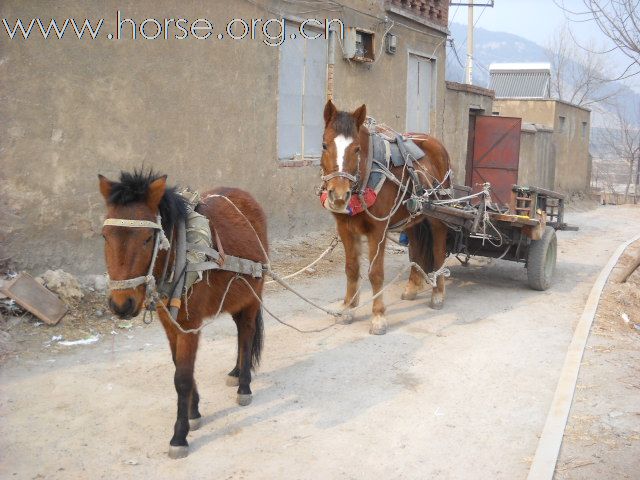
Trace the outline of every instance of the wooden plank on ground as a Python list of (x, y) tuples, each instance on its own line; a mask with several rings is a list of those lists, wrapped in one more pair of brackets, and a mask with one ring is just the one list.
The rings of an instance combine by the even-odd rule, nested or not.
[(46, 323), (52, 325), (57, 324), (60, 320), (68, 311), (68, 306), (62, 301), (52, 292), (37, 282), (28, 274), (24, 272), (2, 287), (2, 293), (13, 299), (22, 307)]

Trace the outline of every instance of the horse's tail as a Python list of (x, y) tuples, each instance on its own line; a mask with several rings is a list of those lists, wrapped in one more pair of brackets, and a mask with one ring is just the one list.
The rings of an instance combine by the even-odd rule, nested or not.
[(425, 219), (412, 227), (414, 230), (414, 235), (411, 241), (415, 243), (411, 248), (414, 257), (412, 260), (422, 267), (426, 273), (428, 273), (434, 270), (434, 257), (433, 246), (434, 246), (432, 230), (428, 219)]
[(261, 306), (256, 315), (255, 322), (255, 331), (251, 348), (251, 368), (254, 369), (259, 365), (260, 361), (261, 354), (263, 346), (264, 332), (264, 328), (262, 310)]

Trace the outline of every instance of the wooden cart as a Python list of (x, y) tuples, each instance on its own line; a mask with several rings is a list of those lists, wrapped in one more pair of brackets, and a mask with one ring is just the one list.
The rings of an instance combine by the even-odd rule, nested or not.
[(578, 228), (569, 226), (564, 222), (564, 195), (546, 189), (513, 185), (509, 207), (498, 208), (491, 202), (490, 185), (485, 183), (482, 195), (472, 196), (470, 187), (455, 187), (453, 198), (442, 200), (422, 200), (422, 213), (445, 222), (450, 227), (447, 243), (448, 252), (455, 255), (464, 262), (472, 256), (480, 256), (498, 258), (525, 263), (530, 287), (537, 290), (545, 290), (550, 287), (555, 269), (557, 254), (556, 230), (576, 230)]

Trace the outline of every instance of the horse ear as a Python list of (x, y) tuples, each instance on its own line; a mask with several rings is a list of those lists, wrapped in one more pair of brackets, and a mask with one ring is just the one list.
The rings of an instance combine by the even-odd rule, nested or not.
[(154, 210), (157, 208), (165, 192), (167, 175), (163, 175), (157, 179), (152, 182), (149, 186), (147, 197), (147, 202), (148, 206)]
[(331, 99), (329, 99), (326, 104), (324, 110), (325, 129), (329, 124), (330, 122), (337, 112), (337, 109), (333, 103)]
[(109, 180), (105, 177), (99, 174), (98, 176), (99, 180), (99, 188), (101, 193), (105, 200), (106, 201), (108, 201), (111, 193), (112, 185), (113, 187), (113, 182)]
[(362, 106), (355, 110), (352, 114), (356, 121), (356, 125), (358, 130), (359, 130), (361, 126), (362, 126), (366, 119), (367, 113), (365, 104), (362, 105)]

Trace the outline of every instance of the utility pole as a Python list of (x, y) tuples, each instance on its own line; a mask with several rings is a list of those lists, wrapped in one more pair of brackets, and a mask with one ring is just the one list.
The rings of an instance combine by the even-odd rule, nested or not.
[(473, 69), (473, 44), (474, 22), (473, 4), (471, 3), (468, 7), (468, 17), (467, 40), (467, 46), (466, 75), (466, 84), (473, 85), (473, 79), (472, 75)]
[(473, 0), (468, 2), (464, 2), (450, 1), (450, 6), (467, 6), (468, 8), (467, 46), (467, 57), (465, 71), (465, 83), (471, 85), (473, 82), (472, 76), (473, 72), (473, 56), (474, 42), (473, 38), (474, 30), (474, 15), (473, 6), (494, 7), (494, 0), (491, 0), (486, 3), (475, 3)]

